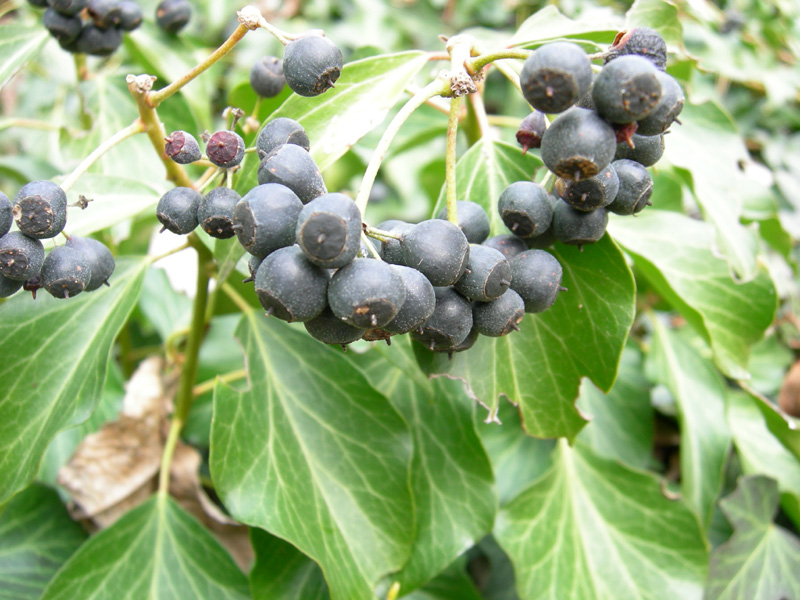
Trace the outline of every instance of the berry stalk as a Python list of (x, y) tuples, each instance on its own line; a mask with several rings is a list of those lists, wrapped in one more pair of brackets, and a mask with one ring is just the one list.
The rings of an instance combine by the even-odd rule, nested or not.
[(185, 423), (194, 400), (194, 386), (197, 375), (199, 351), (206, 325), (206, 308), (208, 300), (209, 269), (213, 261), (212, 253), (191, 233), (188, 242), (197, 250), (198, 266), (196, 285), (196, 293), (193, 305), (192, 320), (182, 364), (178, 391), (175, 402), (175, 410), (172, 416), (170, 428), (163, 452), (159, 477), (159, 494), (163, 496), (168, 495), (171, 462), (180, 433)]
[(355, 201), (363, 219), (369, 198), (370, 193), (379, 169), (392, 142), (402, 126), (415, 110), (424, 104), (431, 98), (438, 95), (450, 95), (451, 91), (449, 82), (437, 78), (412, 96), (394, 117), (383, 134), (371, 157), (361, 182)]
[(146, 127), (142, 120), (137, 118), (134, 122), (113, 135), (105, 141), (93, 151), (65, 178), (60, 187), (66, 192), (70, 190), (80, 177), (104, 154), (112, 148), (132, 136), (145, 131)]
[(473, 75), (480, 71), (485, 66), (499, 60), (514, 59), (526, 60), (532, 52), (531, 50), (510, 48), (500, 50), (491, 52), (483, 53), (478, 56), (473, 57), (465, 61), (465, 65), (469, 73)]
[(458, 224), (456, 205), (457, 200), (456, 179), (456, 157), (457, 135), (459, 116), (461, 105), (461, 96), (456, 96), (451, 99), (451, 103), (449, 112), (446, 142), (445, 168), (446, 180), (446, 196), (447, 218), (451, 223)]

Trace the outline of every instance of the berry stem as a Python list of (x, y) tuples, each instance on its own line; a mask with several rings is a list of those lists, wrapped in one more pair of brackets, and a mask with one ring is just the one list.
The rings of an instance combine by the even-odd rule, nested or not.
[(481, 93), (470, 94), (468, 98), (471, 107), (476, 119), (481, 138), (484, 138), (490, 134), (490, 126), (486, 110)]
[(365, 228), (365, 232), (368, 236), (379, 240), (380, 241), (385, 241), (388, 239), (402, 240), (402, 237), (393, 233), (375, 228), (374, 227), (366, 226)]
[(436, 79), (420, 90), (413, 96), (406, 103), (394, 117), (383, 134), (371, 157), (358, 191), (356, 198), (356, 203), (363, 218), (369, 200), (369, 196), (378, 171), (393, 140), (402, 126), (415, 110), (424, 104), (431, 98), (438, 95), (451, 95), (449, 81)]
[[(446, 196), (447, 218), (451, 223), (458, 224), (456, 205), (457, 200), (456, 177), (456, 158), (457, 136), (459, 116), (461, 105), (461, 96), (452, 97), (449, 111), (446, 144), (445, 167), (446, 181)], [(477, 94), (470, 94), (471, 97)]]
[(220, 286), (222, 290), (229, 298), (243, 313), (247, 313), (255, 309), (249, 304), (229, 282), (225, 282)]
[[(201, 184), (199, 179), (196, 189), (199, 193), (203, 193), (208, 187), (210, 187), (220, 174), (225, 172), (224, 170), (217, 167), (213, 167), (213, 171), (211, 171), (211, 175), (205, 179)], [(201, 180), (205, 177), (205, 173), (201, 179)]]
[(247, 25), (240, 24), (225, 42), (210, 55), (184, 75), (164, 88), (154, 92), (150, 92), (146, 94), (146, 104), (152, 108), (156, 108), (166, 99), (174, 94), (221, 59), (236, 46), (241, 39), (251, 30)]
[(141, 119), (137, 118), (134, 122), (116, 133), (106, 140), (86, 157), (64, 180), (60, 186), (65, 192), (69, 191), (81, 176), (102, 156), (113, 147), (132, 136), (141, 133), (145, 131), (145, 126)]
[(179, 186), (192, 187), (192, 183), (183, 167), (166, 156), (164, 149), (165, 132), (155, 109), (147, 103), (147, 96), (152, 88), (155, 77), (147, 75), (134, 76), (129, 74), (126, 79), (130, 93), (136, 102), (140, 117), (145, 126), (145, 130), (152, 145), (157, 152), (167, 172), (167, 178)]
[(208, 299), (209, 269), (214, 260), (211, 253), (194, 234), (190, 234), (186, 240), (197, 250), (198, 266), (195, 297), (193, 307), (191, 326), (181, 368), (179, 386), (175, 402), (175, 410), (172, 416), (170, 428), (163, 452), (159, 477), (159, 495), (164, 496), (168, 494), (170, 474), (170, 465), (179, 436), (194, 400), (194, 386), (197, 374), (199, 350), (205, 332), (206, 318), (206, 307)]
[(86, 60), (86, 55), (82, 53), (75, 53), (73, 56), (75, 66), (77, 81), (86, 81), (90, 78), (90, 74), (87, 67)]
[(39, 130), (50, 131), (59, 131), (64, 127), (49, 122), (23, 118), (11, 118), (0, 121), (0, 131), (7, 129), (16, 127)]
[(215, 377), (212, 379), (199, 384), (193, 387), (193, 395), (196, 397), (200, 396), (213, 390), (217, 381), (228, 383), (247, 378), (247, 373), (246, 369), (240, 369)]
[(528, 58), (533, 51), (524, 49), (512, 48), (483, 53), (478, 56), (473, 57), (464, 62), (469, 73), (473, 75), (487, 65), (499, 60), (514, 59), (519, 59), (524, 60)]
[(362, 241), (364, 242), (373, 258), (382, 261), (383, 259), (374, 246), (371, 240), (365, 231), (362, 231), (361, 236)]

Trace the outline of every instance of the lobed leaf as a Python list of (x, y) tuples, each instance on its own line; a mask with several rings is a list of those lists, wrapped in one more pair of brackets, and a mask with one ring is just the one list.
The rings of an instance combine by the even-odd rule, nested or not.
[(44, 591), (42, 600), (73, 599), (131, 598), (155, 600), (162, 598), (195, 598), (199, 600), (243, 600), (249, 598), (247, 580), (228, 554), (205, 528), (166, 495), (158, 495), (127, 513), (110, 527), (93, 536), (60, 570)]
[(554, 457), (553, 467), (526, 491), (501, 510), (495, 528), (495, 536), (514, 564), (518, 595), (524, 600), (544, 598), (568, 598), (682, 600), (700, 599), (707, 568), (708, 553), (699, 523), (684, 503), (664, 497), (660, 481), (651, 475), (631, 470), (614, 461), (599, 457), (580, 442), (573, 450), (562, 440)]
[(609, 224), (609, 231), (615, 239), (632, 257), (637, 268), (665, 300), (683, 315), (711, 346), (716, 364), (730, 378), (745, 379), (749, 377), (746, 370), (750, 346), (759, 340), (772, 322), (776, 310), (777, 298), (771, 279), (764, 268), (759, 268), (755, 278), (747, 283), (737, 283), (732, 279), (726, 264), (712, 253), (712, 229), (707, 224), (672, 212), (652, 210), (640, 213), (636, 219), (613, 219)]
[(413, 503), (409, 487), (412, 441), (408, 426), (394, 408), (338, 350), (331, 349), (287, 325), (251, 311), (245, 315), (235, 333), (245, 350), (250, 388), (241, 394), (219, 383), (215, 389), (210, 464), (212, 477), (224, 504), (238, 521), (264, 529), (290, 542), (322, 567), (333, 598), (373, 600), (373, 587), (383, 575), (399, 570), (408, 561), (414, 537)]
[(0, 367), (0, 505), (24, 487), (36, 474), (41, 459), (51, 439), (63, 428), (83, 422), (88, 418), (101, 396), (112, 345), (137, 301), (148, 262), (143, 260), (119, 261), (110, 286), (66, 300), (53, 298), (42, 292), (35, 302), (26, 294), (20, 294), (0, 306), (0, 342), (4, 359)]

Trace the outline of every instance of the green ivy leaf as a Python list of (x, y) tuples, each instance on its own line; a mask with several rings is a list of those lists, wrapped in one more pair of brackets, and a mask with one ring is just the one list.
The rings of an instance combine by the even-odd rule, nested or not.
[(650, 400), (650, 387), (642, 373), (642, 354), (629, 345), (623, 352), (618, 377), (614, 386), (607, 395), (587, 380), (583, 380), (577, 404), (579, 410), (592, 418), (590, 424), (582, 430), (578, 437), (600, 455), (618, 460), (631, 467), (645, 469), (651, 466), (651, 451), (653, 444), (654, 415)]
[(406, 423), (384, 396), (371, 387), (365, 377), (337, 350), (329, 348), (284, 323), (247, 312), (236, 331), (245, 352), (251, 388), (241, 394), (220, 383), (215, 390), (210, 465), (217, 492), (235, 519), (264, 529), (287, 540), (321, 565), (334, 598), (373, 600), (373, 587), (383, 575), (399, 570), (409, 558), (413, 541), (413, 500), (408, 486), (413, 444)]
[(250, 572), (250, 585), (253, 600), (326, 600), (330, 598), (322, 572), (317, 564), (289, 543), (258, 528), (251, 528), (251, 541), (255, 552), (256, 560)]
[(133, 179), (122, 176), (97, 174), (85, 174), (78, 180), (69, 193), (69, 202), (76, 202), (80, 194), (92, 200), (85, 210), (70, 210), (67, 228), (70, 234), (85, 236), (110, 227), (144, 213), (155, 214), (155, 208), (161, 196), (168, 188), (159, 181), (154, 185), (149, 182), (152, 180)]
[(580, 443), (573, 450), (562, 440), (554, 457), (554, 466), (529, 489), (500, 511), (495, 528), (495, 536), (514, 564), (518, 593), (523, 600), (546, 598), (595, 598), (700, 599), (707, 568), (708, 553), (698, 521), (684, 503), (664, 497), (661, 482), (651, 475), (629, 469), (612, 460), (598, 457)]
[[(746, 281), (757, 277), (760, 271), (757, 264), (757, 237), (754, 231), (746, 228), (739, 221), (742, 213), (743, 190), (747, 187), (738, 162), (749, 159), (749, 155), (733, 121), (718, 105), (711, 101), (700, 105), (686, 104), (680, 118), (683, 125), (671, 128), (666, 140), (664, 157), (668, 162), (689, 172), (695, 199), (702, 209), (705, 219), (714, 226), (716, 233), (716, 242), (737, 277)], [(673, 235), (673, 239), (679, 241), (679, 236)]]
[(737, 488), (733, 493), (720, 501), (722, 509), (735, 530), (731, 539), (714, 550), (711, 555), (709, 575), (703, 600), (737, 600), (743, 598), (784, 599), (800, 597), (800, 579), (797, 568), (797, 559), (800, 554), (800, 539), (772, 522), (777, 509), (779, 497), (777, 482), (765, 476), (749, 476), (740, 478)]
[(72, 520), (55, 491), (42, 485), (35, 484), (13, 498), (0, 516), (0, 597), (4, 600), (37, 600), (55, 573), (87, 538), (81, 526)]
[[(520, 148), (504, 142), (492, 140), (484, 137), (470, 148), (459, 160), (456, 167), (456, 193), (458, 200), (469, 200), (482, 206), (489, 216), (492, 235), (509, 233), (501, 218), (497, 209), (499, 198), (504, 189), (512, 183), (519, 181), (529, 181), (538, 167), (543, 165), (542, 161), (531, 152), (523, 156)], [(443, 185), (433, 215), (446, 205), (446, 190)]]
[(311, 139), (311, 153), (322, 171), (330, 166), (361, 138), (382, 123), (390, 110), (402, 96), (405, 88), (427, 63), (427, 55), (419, 51), (409, 51), (392, 54), (375, 56), (346, 64), (334, 89), (328, 90), (322, 97), (308, 98), (293, 94), (271, 118), (288, 117), (301, 123)]
[(681, 489), (687, 503), (696, 513), (705, 527), (709, 526), (713, 509), (724, 482), (724, 471), (731, 440), (731, 435), (725, 420), (725, 384), (711, 363), (698, 354), (691, 346), (665, 327), (658, 318), (652, 318), (654, 332), (650, 357), (653, 364), (657, 380), (668, 387), (677, 403), (681, 431), (680, 446)]
[(26, 294), (20, 294), (0, 306), (0, 342), (4, 359), (0, 368), (0, 505), (25, 486), (36, 474), (41, 458), (51, 439), (63, 428), (83, 422), (88, 418), (101, 396), (112, 344), (136, 303), (145, 271), (146, 261), (119, 261), (111, 286), (67, 300), (55, 299), (43, 293), (34, 301)]
[(766, 270), (760, 268), (752, 282), (738, 284), (732, 279), (726, 264), (712, 253), (713, 241), (712, 230), (707, 224), (672, 212), (652, 210), (640, 213), (636, 219), (614, 218), (609, 224), (609, 231), (617, 242), (631, 255), (637, 268), (666, 300), (687, 319), (711, 346), (717, 366), (728, 376), (738, 379), (749, 378), (746, 368), (750, 346), (759, 340), (772, 322), (776, 310), (777, 300), (775, 289)]
[(384, 393), (409, 425), (414, 443), (411, 482), (415, 511), (415, 539), (411, 557), (400, 573), (391, 577), (401, 583), (401, 591), (417, 588), (440, 572), (463, 552), (466, 546), (474, 544), (491, 530), (497, 508), (497, 502), (491, 465), (475, 429), (474, 419), (475, 405), (463, 392), (463, 386), (456, 382), (441, 381), (429, 382), (420, 372), (414, 361), (407, 335), (394, 340), (391, 347), (379, 346), (377, 352), (370, 352), (356, 358), (356, 364), (362, 367), (373, 386)]
[(4, 57), (0, 65), (0, 90), (4, 87), (17, 72), (42, 49), (50, 37), (47, 31), (39, 25), (27, 26), (16, 22), (0, 25), (0, 56)]
[(521, 323), (521, 331), (501, 338), (482, 337), (470, 351), (454, 355), (451, 361), (446, 354), (431, 352), (415, 343), (415, 351), (422, 367), (431, 376), (444, 375), (461, 378), (468, 384), (473, 395), (489, 407), (489, 421), (496, 418), (500, 394), (519, 405), (525, 430), (535, 437), (567, 437), (572, 441), (587, 422), (574, 406), (582, 377), (588, 377), (602, 390), (609, 390), (614, 383), (622, 350), (634, 317), (634, 282), (621, 251), (606, 235), (599, 243), (584, 248), (582, 253), (575, 247), (559, 245), (553, 252), (564, 268), (563, 284), (569, 291), (559, 295), (553, 307), (542, 313), (526, 316)]
[(637, 27), (649, 27), (659, 32), (669, 46), (675, 47), (681, 45), (683, 39), (682, 28), (678, 16), (678, 10), (676, 6), (665, 0), (635, 0), (626, 14), (625, 25), (626, 29)]
[(576, 20), (570, 19), (563, 14), (553, 5), (548, 5), (538, 10), (521, 24), (512, 38), (511, 45), (518, 46), (526, 46), (564, 38), (574, 38), (609, 43), (613, 40), (617, 30), (622, 29), (622, 21), (617, 18), (600, 18), (595, 14), (585, 16)]
[(158, 495), (127, 513), (116, 523), (92, 537), (59, 571), (43, 593), (42, 600), (124, 597), (153, 600), (166, 597), (191, 597), (200, 600), (249, 599), (247, 580), (230, 557), (207, 530), (166, 495)]
[(746, 394), (729, 392), (727, 399), (727, 419), (731, 430), (743, 473), (747, 475), (766, 475), (776, 480), (782, 495), (782, 507), (796, 523), (800, 523), (800, 464), (795, 456), (780, 443), (771, 433), (767, 427), (764, 415), (759, 411), (761, 401)]

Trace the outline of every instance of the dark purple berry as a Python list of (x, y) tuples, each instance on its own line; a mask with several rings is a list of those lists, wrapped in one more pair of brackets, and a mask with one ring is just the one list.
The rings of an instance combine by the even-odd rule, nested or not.
[(414, 330), (431, 317), (435, 307), (435, 294), (434, 287), (424, 275), (415, 269), (399, 265), (392, 265), (392, 267), (402, 280), (406, 291), (406, 298), (395, 318), (381, 328), (385, 331), (392, 334), (402, 334)]
[(88, 0), (87, 6), (89, 15), (96, 26), (102, 29), (107, 29), (111, 27), (117, 27), (120, 25), (122, 16), (122, 9), (120, 0)]
[(337, 46), (327, 38), (317, 35), (310, 35), (291, 41), (286, 45), (283, 62), (283, 68), (286, 82), (293, 91), (302, 96), (312, 97), (323, 93), (334, 86), (340, 75), (343, 64), (343, 55)]
[(116, 28), (102, 29), (94, 25), (85, 25), (74, 44), (75, 52), (99, 56), (108, 56), (115, 52), (122, 43), (122, 32)]
[(658, 103), (662, 94), (661, 84), (657, 76), (658, 71), (652, 62), (640, 56), (623, 56), (605, 66), (594, 81), (592, 93), (597, 112), (605, 119), (613, 123), (622, 124), (631, 123), (642, 119), (651, 113)]
[(500, 337), (506, 335), (515, 330), (519, 330), (519, 324), (525, 315), (525, 303), (521, 296), (512, 289), (508, 289), (500, 298), (490, 302), (477, 302), (473, 304), (473, 326), (480, 334), (492, 337)]
[(673, 77), (661, 71), (657, 71), (656, 76), (661, 86), (662, 92), (660, 100), (650, 113), (644, 118), (639, 120), (637, 133), (643, 136), (656, 136), (665, 132), (677, 118), (683, 109), (685, 99), (682, 88)]
[(546, 251), (534, 249), (525, 251), (511, 259), (512, 280), (511, 287), (524, 300), (525, 312), (534, 313), (542, 312), (553, 305), (560, 290), (563, 270), (558, 260)]
[(219, 239), (227, 239), (233, 237), (235, 233), (233, 227), (234, 208), (242, 198), (235, 190), (224, 187), (220, 187), (211, 190), (204, 196), (198, 208), (198, 221), (203, 230), (212, 237)]
[[(400, 265), (405, 265), (405, 259), (400, 240), (392, 238), (388, 238), (382, 242), (381, 253), (383, 260), (391, 264)], [(388, 220), (378, 224), (377, 229), (393, 234), (397, 236), (401, 236), (408, 232), (415, 225), (403, 221), (395, 220)]]
[(321, 267), (330, 268), (343, 267), (352, 261), (358, 253), (362, 228), (361, 214), (355, 202), (344, 194), (330, 193), (318, 197), (304, 206), (297, 218), (296, 241), (303, 250), (309, 261)]
[(451, 351), (469, 336), (473, 324), (471, 304), (452, 287), (435, 287), (435, 308), (430, 318), (418, 328), (411, 332), (412, 337), (431, 351)]
[(304, 325), (309, 334), (317, 340), (325, 343), (345, 346), (364, 337), (365, 329), (356, 327), (339, 318), (333, 313), (329, 307), (326, 307), (324, 311), (316, 317), (304, 323)]
[(250, 72), (250, 84), (257, 95), (267, 98), (271, 98), (276, 96), (281, 93), (286, 83), (283, 73), (282, 61), (278, 58), (273, 56), (265, 56), (256, 62), (253, 66)]
[(178, 32), (186, 26), (191, 18), (191, 6), (188, 0), (164, 0), (157, 6), (156, 13), (156, 20), (159, 27), (168, 33), (174, 34)]
[(227, 169), (232, 168), (240, 164), (244, 158), (245, 150), (245, 145), (242, 137), (234, 132), (226, 130), (222, 130), (214, 133), (209, 140), (206, 147), (206, 152), (209, 160), (218, 167)]
[(327, 305), (327, 292), (329, 277), (325, 270), (310, 263), (297, 245), (276, 250), (263, 260), (256, 273), (255, 282), (255, 290), (261, 304), (268, 314), (289, 322), (306, 322), (320, 315)]
[(320, 171), (310, 154), (299, 146), (292, 144), (284, 144), (274, 149), (263, 158), (258, 169), (258, 180), (259, 184), (276, 183), (284, 185), (292, 190), (305, 205), (315, 198), (328, 192), (322, 177)]
[(119, 25), (120, 28), (126, 31), (132, 31), (140, 27), (143, 21), (143, 13), (137, 2), (130, 0), (123, 0), (119, 5), (120, 10)]
[(268, 122), (261, 130), (258, 135), (256, 142), (256, 146), (262, 158), (278, 147), (284, 144), (294, 144), (308, 151), (310, 147), (310, 142), (308, 136), (300, 123), (291, 119), (284, 117), (279, 117)]
[(23, 282), (7, 278), (5, 275), (0, 274), (0, 298), (7, 298), (15, 293), (23, 286)]
[(12, 211), (15, 220), (20, 231), (30, 237), (39, 239), (52, 238), (59, 234), (64, 228), (67, 216), (67, 198), (65, 192), (56, 184), (46, 180), (27, 183), (17, 193)]
[(24, 281), (39, 274), (44, 258), (44, 249), (42, 243), (37, 239), (31, 238), (18, 231), (13, 231), (0, 238), (0, 273), (11, 280)]
[(328, 303), (334, 314), (351, 325), (364, 329), (382, 327), (394, 319), (406, 299), (406, 289), (403, 280), (393, 266), (381, 261), (365, 259), (356, 259), (338, 270), (331, 279), (328, 288)]
[(520, 181), (511, 184), (502, 192), (498, 202), (498, 211), (502, 220), (514, 235), (524, 238), (535, 237), (547, 230), (552, 219), (552, 208), (547, 191), (539, 183)]
[(71, 236), (67, 239), (66, 247), (71, 248), (82, 254), (87, 261), (91, 273), (91, 277), (84, 291), (93, 291), (106, 284), (113, 273), (115, 269), (115, 262), (110, 250), (101, 242), (92, 238), (88, 238), (75, 236)]
[(13, 213), (12, 209), (13, 205), (9, 199), (4, 193), (0, 192), (0, 237), (4, 236), (10, 230), (13, 220)]
[(616, 137), (613, 127), (591, 110), (575, 107), (558, 116), (546, 131), (543, 138), (541, 150), (541, 157), (548, 169), (564, 179), (578, 180), (592, 177), (608, 166), (613, 158), (616, 148)]
[(468, 299), (484, 302), (489, 302), (502, 296), (508, 289), (511, 283), (512, 275), (508, 260), (498, 251), (481, 245), (475, 245), (470, 248), (469, 259), (464, 274), (454, 285), (455, 289)]
[(202, 159), (202, 152), (196, 139), (190, 134), (184, 131), (175, 131), (165, 138), (165, 154), (175, 162), (179, 164), (188, 164)]
[(65, 16), (75, 16), (87, 6), (87, 0), (48, 0), (48, 4), (52, 9)]
[(523, 156), (531, 148), (540, 148), (543, 135), (547, 127), (547, 121), (543, 112), (535, 110), (522, 120), (516, 134), (516, 140), (523, 150)]
[(418, 223), (405, 233), (400, 243), (404, 254), (404, 264), (420, 271), (429, 279), (434, 286), (445, 286), (454, 284), (463, 274), (469, 257), (470, 246), (463, 232), (455, 225), (447, 221), (432, 219)]
[(262, 258), (279, 248), (294, 245), (296, 233), (297, 218), (303, 206), (297, 195), (288, 188), (278, 184), (263, 184), (252, 189), (234, 207), (234, 230), (240, 243), (249, 253)]
[(177, 234), (187, 234), (193, 231), (198, 225), (198, 209), (202, 200), (201, 194), (189, 187), (177, 187), (170, 190), (160, 198), (157, 208), (156, 215), (163, 226), (162, 232), (165, 229)]
[(630, 144), (622, 142), (617, 145), (615, 160), (624, 159), (628, 159), (637, 162), (646, 167), (651, 166), (658, 162), (662, 156), (664, 151), (664, 135), (648, 136), (641, 136), (635, 133), (631, 139)]
[(613, 167), (609, 164), (603, 171), (591, 178), (576, 182), (559, 179), (556, 184), (556, 190), (560, 198), (574, 208), (583, 211), (592, 211), (598, 208), (609, 205), (615, 198), (619, 188), (619, 180)]
[(625, 159), (621, 159), (612, 163), (619, 177), (619, 191), (614, 201), (608, 206), (608, 210), (620, 215), (627, 215), (636, 214), (641, 211), (649, 204), (653, 189), (652, 178), (644, 166), (637, 162)]
[(604, 63), (608, 63), (622, 56), (631, 55), (638, 55), (647, 58), (661, 71), (666, 70), (667, 54), (666, 43), (661, 35), (655, 30), (648, 28), (636, 28), (618, 33), (612, 45), (606, 53)]
[(523, 239), (514, 235), (503, 234), (491, 237), (484, 241), (482, 245), (498, 250), (508, 259), (526, 250), (528, 247)]
[(56, 298), (66, 299), (74, 296), (85, 290), (91, 279), (91, 271), (89, 263), (82, 253), (75, 249), (64, 246), (60, 246), (53, 249), (44, 260), (40, 275), (41, 285), (49, 293)]
[(45, 27), (56, 40), (61, 44), (69, 44), (76, 40), (80, 34), (82, 29), (82, 22), (79, 16), (70, 16), (62, 15), (50, 7), (42, 14), (42, 22)]
[[(480, 244), (488, 237), (490, 230), (490, 222), (487, 214), (483, 207), (476, 203), (471, 201), (457, 201), (456, 206), (456, 211), (457, 223), (459, 227), (465, 235), (469, 243), (474, 244)], [(447, 220), (447, 210), (444, 206), (435, 217), (438, 219)]]
[(581, 47), (571, 42), (553, 42), (539, 47), (525, 61), (520, 76), (520, 82), (525, 99), (536, 109), (546, 113), (560, 113), (572, 106), (586, 93), (592, 81), (591, 62)]
[(608, 219), (607, 208), (600, 208), (594, 211), (586, 212), (574, 209), (564, 202), (559, 202), (554, 211), (553, 232), (557, 240), (565, 244), (581, 246), (595, 243), (604, 235)]

